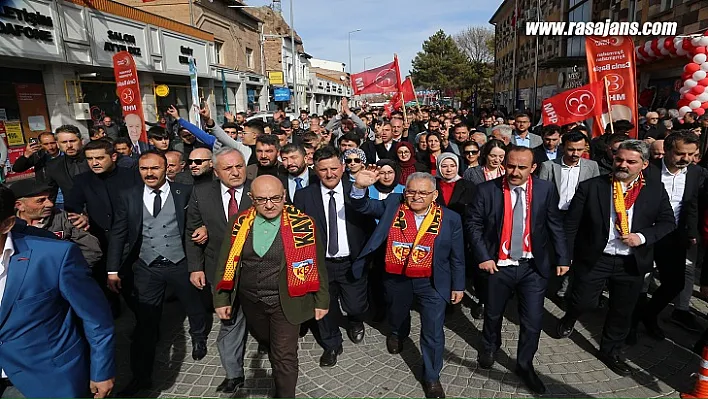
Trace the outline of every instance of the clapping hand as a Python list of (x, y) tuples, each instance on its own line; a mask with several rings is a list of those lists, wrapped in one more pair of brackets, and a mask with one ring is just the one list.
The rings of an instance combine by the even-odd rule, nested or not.
[(343, 115), (349, 115), (350, 111), (349, 107), (348, 106), (348, 99), (345, 97), (344, 97), (341, 102), (341, 110)]
[(377, 181), (378, 177), (378, 173), (380, 168), (374, 165), (370, 165), (356, 174), (354, 186), (360, 189), (364, 189), (372, 185)]

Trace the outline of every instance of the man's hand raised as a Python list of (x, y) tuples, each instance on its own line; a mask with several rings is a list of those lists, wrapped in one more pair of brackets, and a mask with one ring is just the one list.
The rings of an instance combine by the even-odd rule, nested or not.
[(378, 177), (378, 170), (376, 166), (370, 166), (357, 173), (355, 181), (354, 186), (360, 189), (364, 189), (372, 185), (377, 181)]

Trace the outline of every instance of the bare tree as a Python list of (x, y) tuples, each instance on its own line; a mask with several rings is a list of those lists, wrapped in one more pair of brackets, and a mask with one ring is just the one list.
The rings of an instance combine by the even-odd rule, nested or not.
[(470, 26), (453, 37), (458, 46), (469, 58), (474, 63), (479, 63), (486, 64), (494, 62), (494, 31), (491, 27), (481, 26)]

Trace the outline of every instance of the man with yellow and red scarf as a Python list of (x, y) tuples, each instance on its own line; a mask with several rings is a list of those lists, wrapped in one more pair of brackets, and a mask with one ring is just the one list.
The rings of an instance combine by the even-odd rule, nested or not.
[(286, 204), (286, 191), (281, 181), (276, 176), (264, 175), (253, 180), (249, 195), (254, 205), (229, 220), (229, 233), (225, 236), (215, 275), (216, 287), (214, 298), (214, 306), (219, 319), (230, 320), (232, 310), (240, 305), (249, 329), (258, 342), (268, 346), (276, 389), (275, 397), (294, 398), (298, 375), (298, 359), (297, 355), (300, 324), (312, 318), (320, 320), (328, 313), (330, 299), (323, 246), (318, 242), (313, 220), (293, 206)]
[(557, 333), (560, 338), (568, 337), (573, 331), (575, 322), (582, 313), (596, 307), (604, 286), (609, 287), (610, 301), (597, 356), (609, 369), (622, 376), (630, 375), (634, 371), (622, 358), (623, 347), (632, 323), (632, 315), (642, 287), (644, 275), (652, 270), (655, 244), (676, 228), (674, 214), (662, 182), (658, 179), (644, 179), (643, 172), (649, 165), (650, 156), (648, 144), (638, 140), (626, 140), (620, 144), (614, 156), (612, 175), (593, 178), (580, 183), (565, 217), (565, 227), (570, 251), (573, 261), (574, 283), (570, 302), (566, 313), (557, 325)]
[(488, 369), (494, 365), (496, 352), (501, 347), (501, 331), (506, 304), (514, 292), (518, 293), (520, 329), (515, 372), (533, 393), (541, 394), (545, 393), (545, 386), (534, 370), (533, 359), (538, 348), (544, 313), (544, 300), (549, 280), (552, 275), (562, 276), (567, 272), (570, 261), (563, 226), (563, 218), (558, 208), (559, 196), (554, 183), (531, 177), (535, 169), (534, 152), (526, 147), (512, 146), (506, 155), (504, 176), (478, 185), (477, 198), (473, 204), (468, 205), (466, 223), (467, 234), (470, 238), (474, 261), (482, 271), (489, 273), (482, 339), (482, 346), (478, 356), (478, 362), (481, 368)]
[(404, 194), (391, 194), (383, 201), (365, 198), (366, 188), (378, 181), (376, 167), (358, 172), (351, 190), (352, 206), (358, 212), (379, 219), (377, 227), (354, 264), (363, 263), (383, 246), (385, 253), (385, 272), (383, 281), (387, 305), (387, 315), (391, 333), (385, 343), (390, 354), (401, 353), (403, 341), (408, 338), (411, 325), (410, 310), (415, 298), (420, 305), (421, 325), (421, 349), (424, 366), (422, 380), (426, 398), (445, 398), (444, 390), (439, 380), (443, 362), (444, 346), (443, 324), (448, 303), (457, 304), (462, 300), (465, 283), (465, 269), (463, 232), (460, 215), (434, 202), (438, 195), (435, 178), (428, 173), (416, 172), (408, 177)]

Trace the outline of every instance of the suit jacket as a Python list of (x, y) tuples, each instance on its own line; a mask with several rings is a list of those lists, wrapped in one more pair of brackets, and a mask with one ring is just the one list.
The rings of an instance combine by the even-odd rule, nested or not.
[(397, 158), (395, 151), (395, 142), (392, 142), (391, 148), (387, 151), (383, 143), (377, 144), (372, 141), (367, 141), (362, 144), (360, 148), (364, 152), (366, 156), (366, 164), (375, 164), (378, 155), (378, 159), (385, 159), (396, 160)]
[(47, 181), (46, 166), (48, 161), (52, 159), (49, 154), (42, 150), (34, 153), (31, 157), (27, 158), (23, 156), (18, 157), (13, 164), (12, 167), (13, 172), (21, 173), (33, 167), (34, 167), (35, 177), (38, 181), (45, 182)]
[[(198, 185), (193, 188), (186, 217), (185, 246), (189, 272), (204, 271), (208, 282), (213, 282), (216, 271), (216, 266), (221, 245), (227, 233), (227, 225), (233, 224), (235, 217), (228, 221), (223, 207), (221, 191), (221, 182), (217, 180), (209, 184)], [(190, 238), (194, 231), (203, 225), (207, 227), (209, 238), (207, 243), (202, 245), (195, 244)], [(240, 211), (248, 209), (252, 206), (251, 198), (246, 194), (250, 191), (251, 182), (247, 180), (244, 185), (241, 199), (238, 204)]]
[[(529, 131), (527, 135), (530, 141), (530, 149), (534, 149), (542, 145), (543, 143), (542, 137)], [(516, 142), (516, 130), (512, 135), (510, 143), (513, 145), (517, 145)]]
[[(246, 169), (246, 176), (247, 180), (253, 180), (260, 175), (259, 173), (263, 174), (260, 166), (257, 161), (255, 164), (249, 164)], [(271, 174), (276, 177), (280, 178), (282, 174), (282, 166), (279, 161), (276, 166), (271, 168), (265, 168), (269, 171), (265, 174)]]
[(465, 217), (465, 210), (467, 205), (473, 202), (477, 191), (475, 184), (463, 179), (457, 181), (454, 188), (449, 202), (445, 203), (440, 186), (440, 181), (438, 178), (437, 183), (438, 196), (436, 202), (441, 205), (446, 207), (456, 212), (463, 218)]
[(69, 195), (72, 188), (73, 188), (75, 176), (82, 173), (90, 171), (88, 164), (82, 156), (78, 161), (78, 165), (79, 173), (75, 173), (72, 169), (72, 160), (65, 155), (47, 161), (45, 172), (46, 172), (47, 182), (52, 187), (61, 189), (65, 197)]
[[(375, 220), (364, 215), (352, 206), (350, 195), (352, 183), (343, 179), (342, 182), (347, 236), (351, 260), (357, 259), (368, 239), (376, 226)], [(321, 181), (314, 184), (311, 184), (297, 192), (293, 202), (296, 207), (314, 219), (317, 225), (317, 229), (320, 233), (320, 241), (326, 249), (328, 244), (326, 210), (321, 193)], [(362, 276), (364, 269), (364, 263), (356, 265), (352, 264), (352, 270), (354, 277), (358, 279)]]
[(132, 148), (131, 157), (137, 160), (138, 160), (141, 154), (151, 149), (151, 145), (145, 142), (139, 141), (137, 143), (140, 151), (138, 154), (134, 149), (132, 143), (131, 146), (131, 150)]
[[(608, 242), (609, 236), (612, 193), (611, 178), (607, 176), (599, 176), (580, 183), (565, 217), (565, 226), (569, 249), (573, 259), (573, 268), (591, 269), (603, 252)], [(646, 243), (632, 249), (640, 275), (651, 271), (653, 263), (653, 248), (655, 243), (675, 229), (674, 215), (666, 192), (662, 184), (654, 179), (646, 179), (646, 184), (639, 193), (634, 205), (631, 233), (640, 233), (645, 237)]]
[[(293, 198), (290, 197), (289, 186), (288, 177), (289, 179), (289, 175), (286, 170), (279, 175), (279, 177), (286, 191), (286, 198), (288, 203), (293, 203)], [(307, 168), (308, 172), (308, 186), (319, 182), (319, 178), (316, 172), (309, 168)]]
[[(320, 283), (318, 291), (297, 297), (290, 297), (288, 290), (286, 261), (284, 255), (280, 266), (279, 281), (279, 291), (280, 305), (287, 320), (292, 324), (297, 325), (301, 324), (315, 316), (315, 309), (329, 309), (330, 300), (327, 268), (325, 262), (325, 250), (319, 239), (319, 234), (316, 238), (318, 274)], [(238, 300), (238, 281), (240, 274), (240, 267), (237, 267), (234, 279), (236, 283), (233, 291), (218, 291), (214, 293), (213, 302), (215, 308), (230, 306), (235, 308), (239, 305)], [(221, 246), (214, 282), (219, 282), (223, 277), (227, 260), (231, 247), (231, 234), (225, 234)], [(233, 231), (234, 217), (229, 223), (227, 232)]]
[[(562, 155), (553, 160), (547, 161), (539, 165), (538, 173), (538, 177), (543, 180), (554, 182), (558, 193), (562, 192), (561, 191), (562, 163)], [(581, 182), (600, 175), (599, 169), (597, 164), (595, 161), (583, 159), (581, 157), (578, 167), (580, 168), (579, 173), (578, 184)]]
[[(563, 217), (558, 208), (559, 197), (554, 185), (544, 180), (534, 179), (532, 184), (531, 227), (530, 235), (533, 258), (532, 264), (540, 274), (546, 278), (551, 276), (552, 259), (556, 259), (557, 266), (570, 266), (570, 258), (563, 228)], [(478, 264), (490, 260), (497, 263), (503, 223), (504, 203), (502, 188), (503, 177), (483, 183), (477, 186), (477, 198), (473, 205), (468, 206), (467, 211), (466, 226), (467, 234), (471, 239), (472, 252), (475, 258), (474, 262)], [(554, 257), (550, 257), (552, 247)]]
[[(118, 272), (124, 266), (131, 267), (138, 259), (142, 242), (143, 206), (144, 183), (123, 192), (118, 196), (117, 205), (114, 212), (114, 221), (110, 230), (107, 257), (107, 272)], [(172, 198), (174, 202), (180, 233), (184, 242), (185, 222), (192, 186), (183, 185), (176, 183), (169, 183)]]
[[(677, 232), (681, 238), (699, 238), (698, 225), (698, 207), (699, 195), (702, 190), (704, 183), (704, 170), (699, 166), (691, 164), (687, 167), (686, 176), (686, 182), (681, 202), (681, 208), (677, 222)], [(647, 179), (655, 179), (663, 186), (661, 179), (663, 164), (663, 160), (654, 160), (646, 170), (644, 174)]]
[(486, 180), (484, 173), (483, 165), (479, 165), (474, 167), (466, 169), (463, 175), (464, 180), (468, 181), (476, 185), (480, 184), (485, 182)]
[(103, 293), (91, 276), (91, 272), (78, 247), (68, 242), (18, 233), (14, 231), (7, 237), (13, 241), (15, 252), (9, 262), (5, 291), (0, 309), (0, 366), (17, 389), (26, 397), (84, 397), (88, 394), (89, 380), (102, 381), (115, 377), (115, 360), (114, 326), (109, 305)]
[[(461, 219), (458, 214), (443, 207), (443, 214), (440, 231), (434, 242), (432, 283), (435, 290), (449, 303), (452, 291), (463, 291), (465, 287), (465, 263), (463, 229)], [(379, 223), (357, 259), (353, 267), (363, 267), (368, 257), (374, 255), (382, 245), (387, 245), (387, 241), (393, 221), (403, 200), (403, 196), (399, 194), (391, 194), (383, 201), (369, 199), (365, 197), (361, 199), (351, 199), (352, 206), (361, 213), (379, 219)]]
[[(537, 168), (543, 163), (549, 160), (546, 150), (545, 146), (541, 145), (533, 149), (534, 158), (534, 162), (537, 166)], [(561, 155), (560, 147), (556, 147), (556, 159), (562, 158), (562, 153)]]

